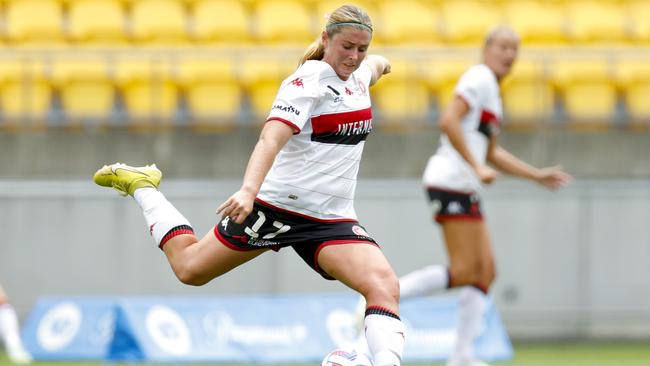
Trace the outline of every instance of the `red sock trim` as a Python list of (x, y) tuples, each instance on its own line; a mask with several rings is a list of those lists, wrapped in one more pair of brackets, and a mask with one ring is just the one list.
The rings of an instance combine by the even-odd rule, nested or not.
[(372, 315), (381, 315), (388, 316), (394, 318), (398, 320), (401, 320), (399, 316), (392, 311), (386, 308), (380, 306), (376, 306), (372, 305), (374, 306), (368, 306), (365, 312), (365, 316)]
[(162, 250), (167, 241), (179, 235), (189, 234), (190, 235), (194, 235), (194, 233), (193, 229), (189, 226), (185, 225), (181, 225), (173, 228), (163, 237), (158, 247)]

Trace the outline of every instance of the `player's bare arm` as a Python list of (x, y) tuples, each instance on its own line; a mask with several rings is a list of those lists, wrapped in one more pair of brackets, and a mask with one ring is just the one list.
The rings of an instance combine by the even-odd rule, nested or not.
[(222, 204), (218, 208), (216, 212), (224, 217), (228, 216), (237, 223), (241, 223), (252, 211), (254, 200), (258, 193), (263, 181), (271, 167), (276, 156), (280, 150), (286, 143), (293, 134), (293, 129), (286, 124), (281, 122), (272, 120), (266, 123), (260, 135), (260, 137), (249, 160), (241, 188)]
[(386, 58), (380, 55), (368, 55), (365, 60), (370, 67), (372, 72), (372, 76), (370, 82), (371, 86), (375, 84), (381, 77), (382, 75), (390, 73), (391, 69), (390, 61)]
[(492, 183), (496, 179), (497, 175), (496, 171), (485, 165), (477, 163), (467, 147), (461, 126), (461, 120), (469, 110), (469, 106), (465, 100), (460, 96), (456, 95), (445, 110), (440, 120), (440, 129), (448, 136), (449, 140), (453, 146), (476, 173), (482, 182), (486, 184)]
[(504, 173), (534, 181), (550, 189), (557, 189), (567, 185), (573, 178), (561, 169), (561, 167), (557, 166), (541, 168), (537, 168), (523, 161), (515, 156), (499, 145), (494, 146), (496, 147), (490, 149), (487, 157), (488, 161), (498, 169)]

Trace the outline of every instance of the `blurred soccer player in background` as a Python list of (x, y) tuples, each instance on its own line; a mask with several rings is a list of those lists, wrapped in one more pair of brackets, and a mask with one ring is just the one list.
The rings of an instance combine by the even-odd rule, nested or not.
[[(490, 238), (481, 210), (480, 193), (483, 185), (493, 183), (498, 176), (497, 170), (515, 176), (531, 180), (551, 189), (557, 189), (569, 183), (572, 178), (558, 167), (534, 168), (511, 154), (498, 144), (499, 125), (502, 119), (502, 108), (499, 83), (510, 71), (517, 57), (519, 45), (519, 37), (511, 28), (500, 26), (490, 31), (485, 38), (481, 63), (469, 68), (458, 81), (453, 99), (443, 112), (439, 122), (442, 133), (439, 147), (428, 163), (423, 175), (423, 182), (427, 191), (435, 220), (441, 225), (449, 258), (449, 266), (433, 265), (417, 270), (400, 278), (400, 300), (428, 294), (434, 291), (461, 286), (459, 297), (459, 314), (456, 343), (452, 354), (448, 361), (448, 366), (485, 366), (486, 364), (475, 357), (473, 343), (479, 334), (486, 296), (495, 278), (495, 267)], [(365, 304), (361, 298), (356, 313), (360, 319)], [(485, 164), (490, 163), (496, 170)]]
[(0, 337), (3, 342), (10, 360), (15, 363), (22, 364), (30, 363), (32, 359), (31, 355), (24, 348), (20, 335), (18, 319), (16, 312), (12, 305), (9, 302), (9, 298), (0, 284)]
[(510, 71), (517, 57), (520, 40), (517, 34), (510, 28), (501, 26), (489, 31), (484, 42), (481, 63), (471, 67), (462, 75), (456, 86), (453, 99), (443, 112), (439, 122), (442, 133), (438, 149), (429, 160), (423, 175), (423, 182), (426, 188), (435, 219), (441, 226), (449, 258), (449, 266), (433, 265), (420, 269), (400, 278), (401, 299), (423, 295), (435, 290), (462, 286), (459, 295), (459, 314), (456, 345), (448, 362), (448, 366), (482, 366), (487, 365), (475, 357), (473, 344), (480, 330), (485, 300), (496, 274), (490, 236), (482, 214), (480, 192), (483, 184), (492, 184), (498, 177), (497, 171), (536, 182), (550, 189), (557, 189), (569, 183), (572, 178), (558, 167), (536, 168), (515, 157), (498, 144), (497, 138), (502, 117), (502, 106), (499, 83)]
[(379, 247), (358, 222), (353, 203), (359, 162), (366, 137), (373, 128), (369, 88), (384, 74), (390, 72), (390, 64), (385, 58), (375, 55), (366, 56), (372, 37), (372, 23), (365, 10), (346, 4), (329, 15), (325, 29), (317, 41), (308, 48), (297, 70), (283, 82), (249, 161), (241, 188), (216, 209), (223, 219), (199, 241), (188, 220), (157, 190), (162, 174), (155, 166), (135, 167), (118, 164), (103, 167), (94, 176), (95, 183), (114, 188), (125, 195), (132, 195), (140, 206), (154, 238), (167, 257), (174, 272), (184, 284), (202, 285), (269, 250), (290, 246), (315, 270), (328, 279), (336, 279), (360, 293), (369, 305), (365, 312), (366, 339), (376, 366), (400, 365), (404, 341), (404, 326), (399, 317), (399, 286), (398, 279)]

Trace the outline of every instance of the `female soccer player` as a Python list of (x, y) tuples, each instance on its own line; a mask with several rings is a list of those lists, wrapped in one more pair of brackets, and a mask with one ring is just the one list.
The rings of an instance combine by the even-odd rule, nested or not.
[(495, 267), (489, 234), (482, 215), (480, 193), (482, 185), (493, 183), (497, 177), (497, 171), (486, 165), (487, 162), (504, 173), (531, 180), (551, 189), (563, 188), (572, 178), (558, 167), (536, 168), (527, 164), (511, 154), (498, 144), (497, 139), (502, 113), (499, 82), (509, 73), (518, 53), (519, 38), (514, 31), (506, 27), (497, 27), (487, 34), (483, 49), (483, 62), (468, 69), (461, 77), (456, 87), (454, 98), (441, 115), (440, 126), (442, 133), (438, 150), (430, 159), (423, 175), (423, 182), (426, 187), (436, 220), (441, 226), (449, 258), (449, 267), (434, 265), (423, 268), (400, 278), (401, 299), (422, 295), (434, 290), (463, 286), (459, 295), (459, 321), (457, 331), (457, 343), (448, 362), (448, 366), (485, 366), (474, 356), (473, 343), (479, 332), (486, 295), (495, 278)]
[(372, 129), (372, 117), (369, 87), (390, 70), (390, 63), (381, 56), (366, 56), (371, 41), (373, 29), (369, 16), (360, 8), (347, 5), (339, 8), (329, 15), (325, 29), (317, 41), (308, 48), (297, 70), (283, 82), (249, 161), (241, 188), (217, 208), (223, 219), (199, 241), (190, 224), (157, 189), (162, 173), (154, 166), (132, 167), (118, 163), (100, 168), (93, 178), (98, 185), (116, 188), (121, 193), (133, 196), (142, 209), (153, 236), (179, 279), (185, 284), (202, 285), (267, 251), (290, 246), (316, 271), (328, 279), (336, 279), (360, 293), (368, 303), (365, 319), (367, 341), (376, 366), (400, 365), (404, 339), (404, 327), (399, 316), (399, 285), (397, 277), (379, 247), (359, 223), (353, 205), (357, 173), (365, 139)]
[(32, 362), (32, 357), (24, 348), (20, 335), (18, 319), (16, 312), (12, 305), (10, 303), (5, 291), (3, 289), (0, 285), (0, 337), (3, 342), (9, 358), (13, 363), (22, 364), (26, 364)]

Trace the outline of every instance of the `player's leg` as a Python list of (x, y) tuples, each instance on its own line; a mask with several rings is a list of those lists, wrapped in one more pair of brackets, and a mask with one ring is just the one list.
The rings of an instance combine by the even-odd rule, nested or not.
[(472, 365), (480, 366), (485, 364), (476, 359), (474, 352), (474, 342), (479, 334), (486, 300), (485, 296), (493, 278), (490, 274), (494, 267), (488, 231), (483, 220), (449, 220), (442, 224), (443, 231), (450, 261), (450, 283), (452, 287), (464, 286), (459, 292), (459, 314), (457, 330), (457, 340), (452, 354), (447, 365), (459, 366)]
[[(464, 221), (470, 216), (472, 220), (481, 218), (479, 197), (474, 194), (446, 190), (432, 187), (427, 187), (427, 193), (435, 220), (440, 223), (453, 219), (455, 220), (461, 217)], [(448, 267), (441, 265), (430, 265), (410, 273), (400, 278), (400, 299), (404, 300), (411, 297), (420, 296), (431, 292), (448, 288), (452, 286), (450, 272)]]
[(251, 250), (245, 251), (235, 250), (225, 245), (215, 236), (214, 231), (210, 230), (199, 242), (194, 235), (187, 234), (179, 235), (167, 241), (162, 248), (175, 274), (181, 282), (189, 285), (200, 286), (252, 259), (267, 251), (266, 249)]
[[(402, 301), (445, 289), (449, 288), (449, 272), (447, 266), (435, 264), (418, 269), (399, 278), (400, 290), (400, 301)], [(363, 329), (366, 305), (365, 297), (360, 296), (355, 309), (355, 322), (354, 327), (360, 331)]]
[(361, 294), (365, 299), (367, 304), (365, 320), (365, 333), (369, 348), (376, 366), (400, 366), (404, 343), (405, 328), (399, 317), (399, 282), (389, 263), (379, 248), (371, 243), (350, 243), (324, 246), (320, 251), (317, 259), (319, 267), (328, 274)]
[(8, 297), (0, 285), (0, 338), (3, 342), (7, 351), (9, 357), (12, 362), (21, 364), (30, 363), (32, 359), (31, 355), (25, 350), (20, 337), (18, 318), (15, 310), (10, 303)]
[(400, 284), (400, 298), (402, 301), (409, 298), (421, 296), (437, 291), (443, 290), (449, 288), (449, 271), (447, 266), (436, 264), (418, 269), (399, 278)]
[(133, 167), (118, 163), (100, 168), (94, 175), (94, 180), (98, 185), (114, 188), (123, 195), (131, 195), (141, 208), (146, 222), (156, 243), (164, 252), (176, 276), (184, 283), (192, 285), (202, 285), (261, 254), (264, 250), (243, 251), (234, 249), (223, 244), (218, 240), (213, 230), (206, 234), (202, 239), (198, 240), (190, 223), (166, 198), (158, 189), (162, 175), (155, 165), (140, 167)]

